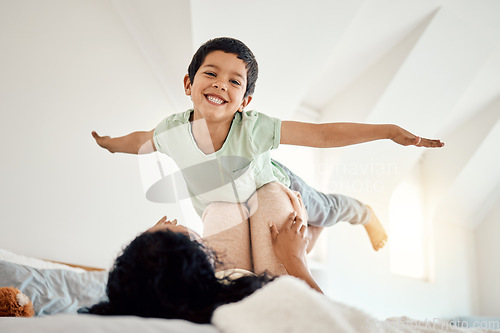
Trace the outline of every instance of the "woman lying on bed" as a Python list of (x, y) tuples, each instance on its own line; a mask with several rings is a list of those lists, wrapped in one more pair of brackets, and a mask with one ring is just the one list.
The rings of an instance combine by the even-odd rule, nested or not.
[[(209, 323), (213, 312), (218, 306), (238, 301), (251, 294), (274, 278), (265, 273), (240, 275), (232, 274), (221, 277), (215, 271), (224, 266), (215, 252), (203, 244), (195, 234), (183, 226), (177, 225), (175, 221), (168, 221), (165, 216), (153, 227), (133, 240), (116, 260), (113, 268), (110, 272), (107, 287), (108, 301), (97, 304), (90, 308), (90, 313), (106, 315), (135, 315), (145, 317), (171, 318), (184, 319), (198, 323)], [(272, 249), (289, 274), (304, 280), (313, 288), (322, 292), (311, 276), (306, 264), (305, 257), (308, 240), (306, 236), (307, 227), (303, 224), (299, 214), (292, 212), (278, 228), (274, 221), (267, 224), (270, 231)]]

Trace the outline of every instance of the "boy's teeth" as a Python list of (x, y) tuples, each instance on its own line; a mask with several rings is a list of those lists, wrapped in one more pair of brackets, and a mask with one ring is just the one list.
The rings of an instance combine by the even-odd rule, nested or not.
[(213, 96), (207, 96), (207, 99), (212, 102), (219, 104), (225, 103), (224, 102), (224, 100), (218, 98)]

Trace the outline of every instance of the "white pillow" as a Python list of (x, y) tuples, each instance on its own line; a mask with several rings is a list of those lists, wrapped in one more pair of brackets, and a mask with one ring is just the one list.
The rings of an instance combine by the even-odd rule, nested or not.
[(40, 269), (3, 260), (0, 260), (0, 286), (10, 286), (20, 289), (33, 303), (36, 316), (49, 315), (59, 313), (76, 313), (81, 307), (89, 307), (106, 299), (106, 290), (107, 272), (103, 271), (78, 272), (68, 269)]
[(0, 260), (11, 262), (17, 264), (31, 267), (39, 269), (65, 269), (81, 273), (86, 272), (84, 269), (73, 267), (67, 265), (55, 263), (30, 257), (25, 256), (16, 254), (12, 252), (0, 248)]

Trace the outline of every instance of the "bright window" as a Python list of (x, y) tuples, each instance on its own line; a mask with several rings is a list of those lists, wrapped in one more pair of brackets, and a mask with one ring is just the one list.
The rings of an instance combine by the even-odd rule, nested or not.
[(422, 199), (422, 192), (418, 180), (413, 177), (413, 179), (405, 181), (398, 186), (394, 192), (390, 201), (389, 213), (390, 249), (390, 265), (392, 273), (405, 276), (422, 279), (426, 278), (426, 269), (424, 223)]

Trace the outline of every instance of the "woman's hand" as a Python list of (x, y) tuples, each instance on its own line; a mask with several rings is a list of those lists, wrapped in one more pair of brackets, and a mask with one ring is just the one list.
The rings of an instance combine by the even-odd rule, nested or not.
[(413, 145), (418, 147), (422, 147), (437, 148), (445, 146), (440, 140), (435, 140), (423, 138), (416, 136), (402, 128), (398, 126), (394, 125), (394, 133), (391, 138), (394, 142), (404, 146)]
[(154, 232), (160, 230), (162, 230), (168, 228), (168, 226), (176, 226), (177, 224), (177, 219), (172, 220), (174, 221), (167, 220), (167, 218), (168, 217), (164, 216), (152, 227), (147, 230), (146, 232)]
[(306, 236), (307, 228), (303, 223), (302, 219), (296, 215), (296, 211), (289, 215), (287, 220), (279, 230), (275, 224), (271, 221), (271, 234), (273, 249), (277, 257), (289, 271), (287, 266), (296, 264), (297, 260), (305, 264), (305, 258), (307, 246), (309, 241)]
[(301, 218), (297, 216), (296, 212), (292, 212), (289, 216), (286, 222), (279, 229), (272, 221), (270, 226), (273, 249), (278, 258), (285, 267), (289, 274), (305, 281), (312, 288), (321, 293), (323, 293), (321, 289), (313, 278), (307, 266), (306, 259), (306, 251), (309, 240), (306, 236), (307, 228), (302, 222), (303, 222)]

